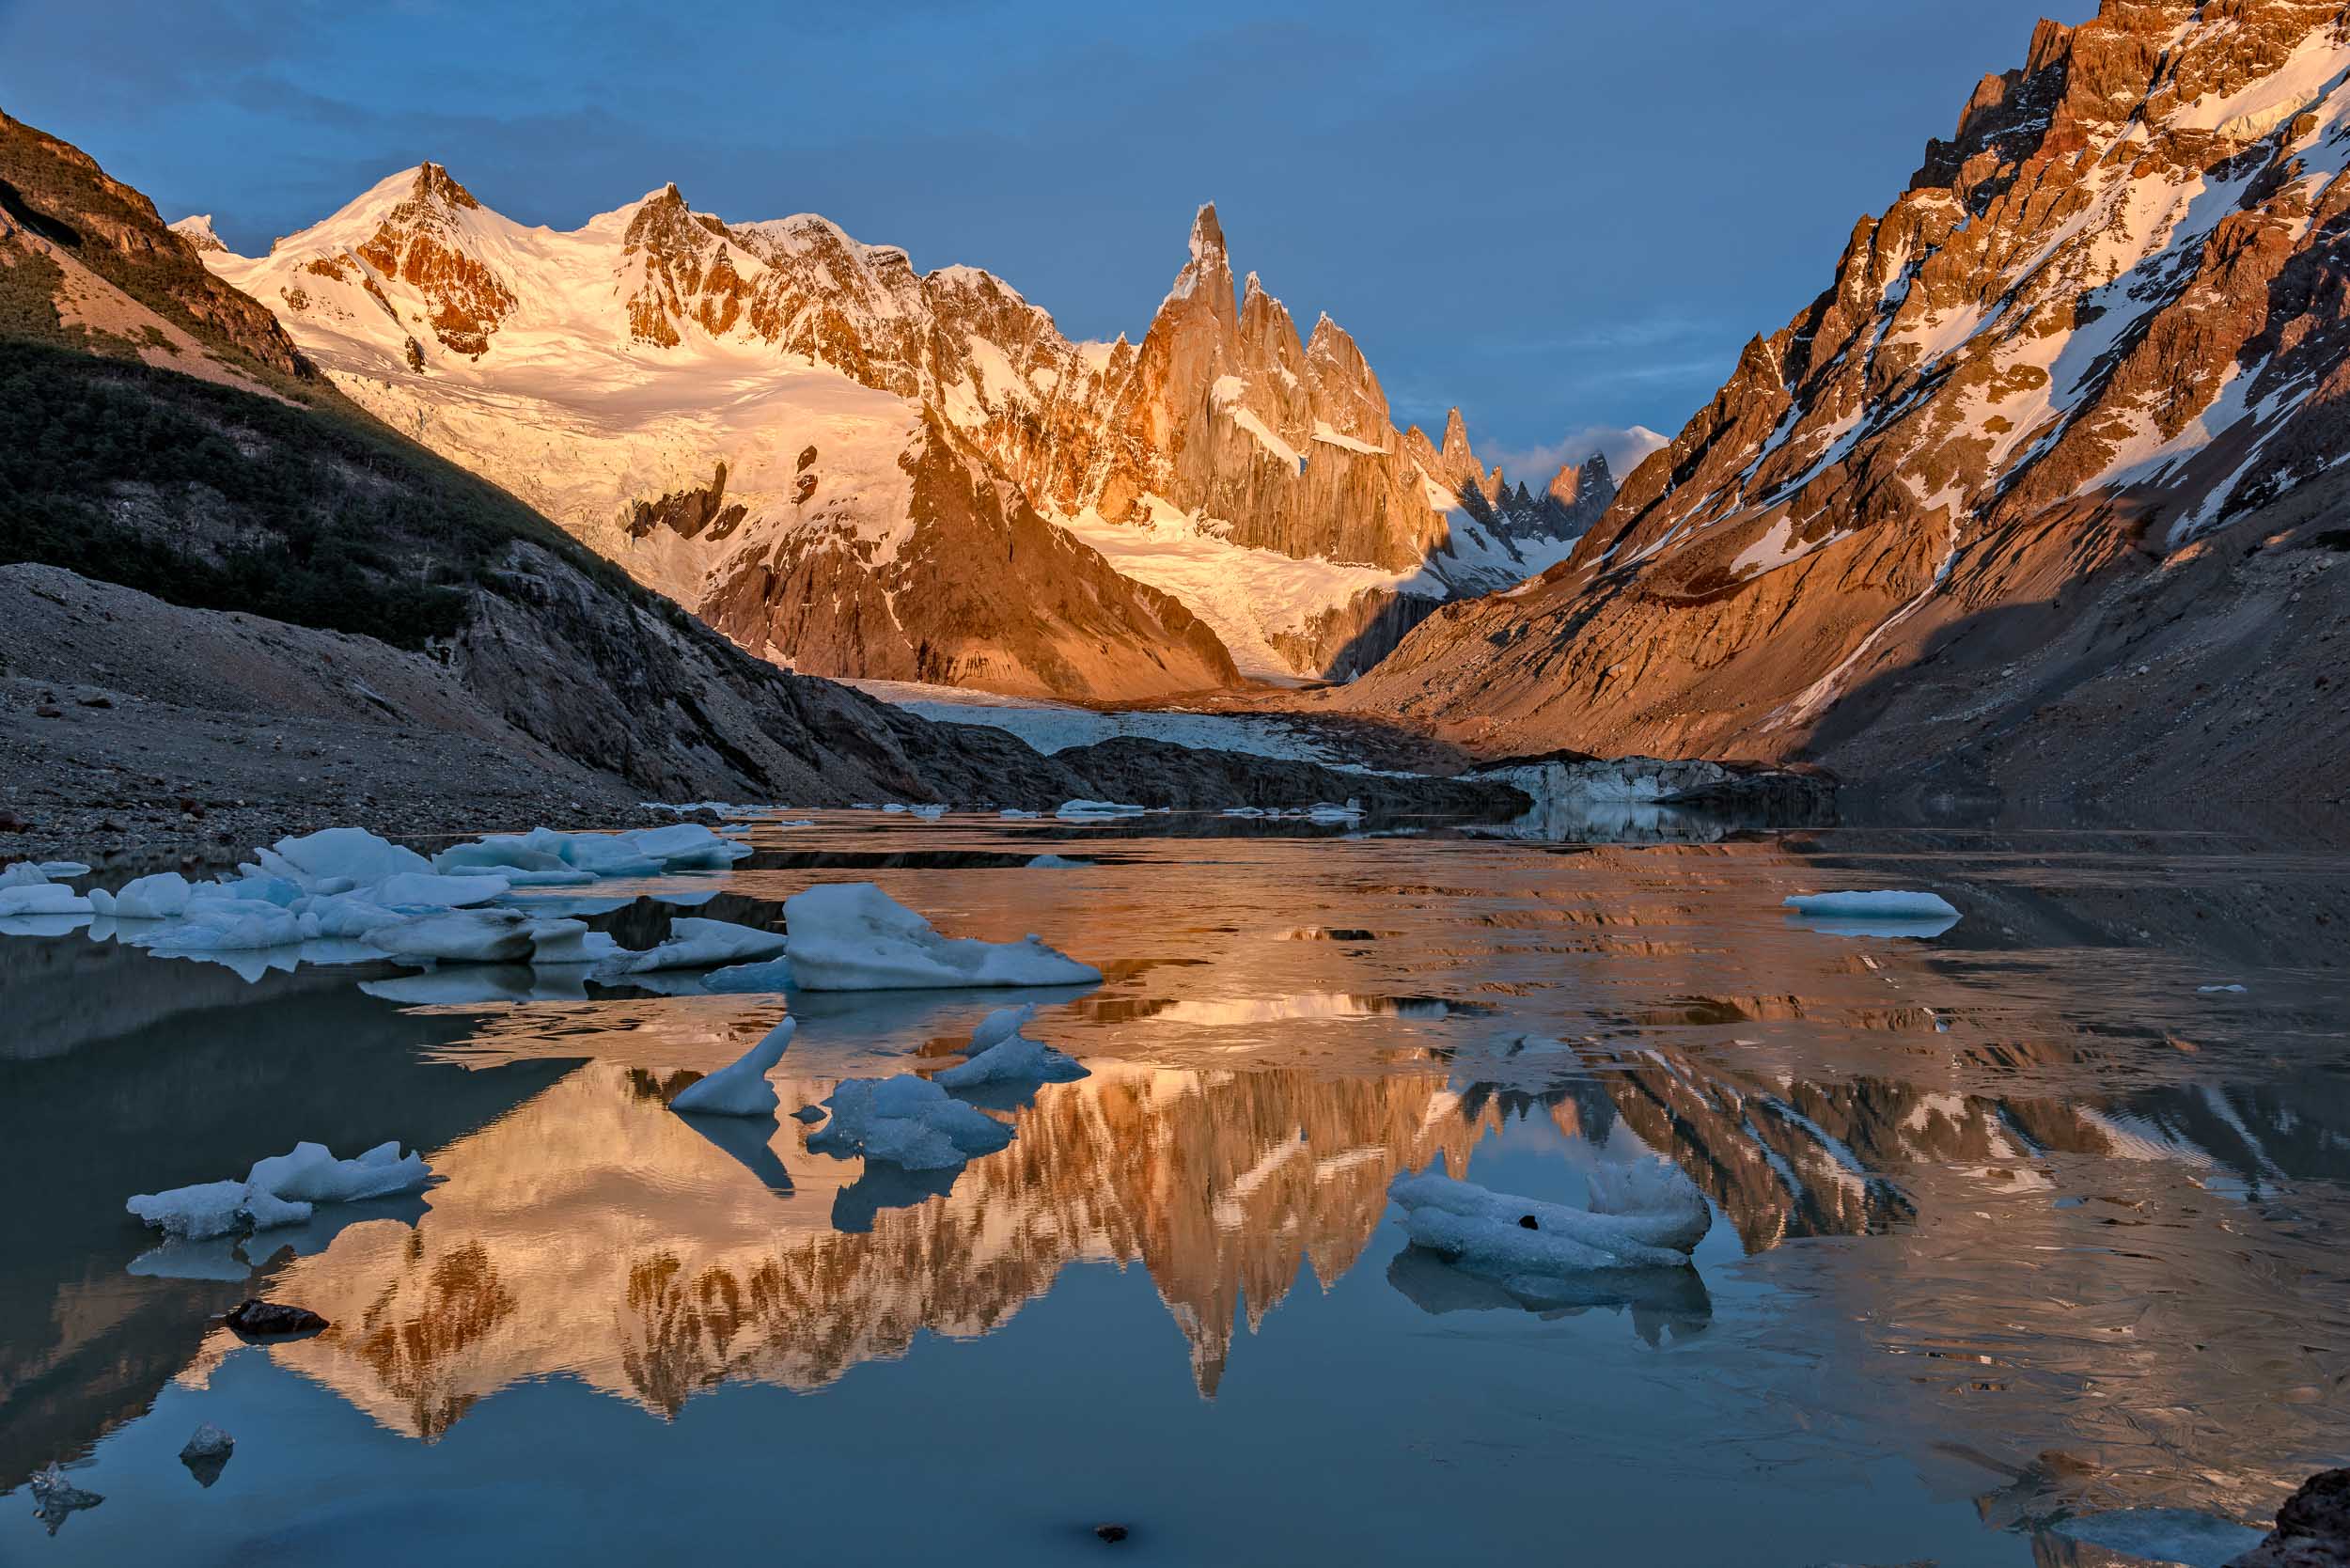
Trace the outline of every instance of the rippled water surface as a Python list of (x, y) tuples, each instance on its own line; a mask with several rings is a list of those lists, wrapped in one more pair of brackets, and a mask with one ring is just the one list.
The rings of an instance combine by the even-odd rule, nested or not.
[[(8, 1195), (0, 1326), (0, 1562), (1054, 1561), (1122, 1554), (1165, 1562), (2111, 1563), (2088, 1515), (2162, 1507), (2259, 1522), (2305, 1474), (2350, 1455), (2350, 1075), (2342, 989), (2350, 865), (2207, 838), (1828, 833), (1620, 847), (1347, 836), (1223, 838), (1180, 817), (1104, 828), (845, 816), (756, 834), (762, 854), (726, 874), (592, 891), (700, 900), (699, 913), (758, 921), (811, 881), (871, 879), (955, 934), (1042, 936), (1107, 972), (1098, 989), (1049, 993), (1033, 1031), (1092, 1071), (1000, 1108), (1017, 1138), (954, 1177), (912, 1178), (807, 1152), (803, 1125), (688, 1121), (664, 1101), (792, 1012), (801, 1027), (776, 1077), (787, 1111), (853, 1076), (943, 1065), (1000, 994), (724, 996), (604, 989), (517, 970), (230, 972), (73, 933), (0, 940), (0, 1163)], [(1543, 1314), (1407, 1246), (1385, 1191), (1397, 1172), (1440, 1166), (1502, 1190), (1580, 1205), (1589, 1169), (1646, 1150), (1677, 1161), (1717, 1209), (1690, 1273), (1592, 1284), (1586, 1305)], [(442, 1180), (418, 1199), (337, 1211), (256, 1242), (164, 1248), (121, 1210), (127, 1195), (226, 1176), (306, 1137), (349, 1152), (390, 1137), (423, 1148)], [(1821, 930), (1778, 908), (1789, 892), (1888, 886), (1940, 890), (1965, 917), (1933, 938)], [(335, 1325), (315, 1340), (249, 1347), (207, 1320), (250, 1294), (311, 1307)], [(46, 1531), (24, 1482), (52, 1458), (102, 1502)], [(200, 1421), (235, 1435), (235, 1458), (207, 1489), (175, 1457)], [(666, 907), (638, 902), (600, 917), (634, 947), (659, 936)], [(1027, 868), (1045, 850), (1097, 858), (1089, 869)]]

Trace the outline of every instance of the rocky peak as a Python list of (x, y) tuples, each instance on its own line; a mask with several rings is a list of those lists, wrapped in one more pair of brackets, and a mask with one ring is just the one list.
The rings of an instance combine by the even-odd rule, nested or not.
[(1306, 345), (1307, 374), (1316, 416), (1342, 435), (1386, 447), (1393, 445), (1390, 409), (1381, 385), (1355, 341), (1324, 313), (1319, 319)]
[(227, 247), (215, 233), (212, 213), (191, 215), (176, 221), (168, 226), (171, 231), (178, 234), (198, 252), (227, 252)]
[(445, 166), (433, 162), (425, 162), (417, 166), (413, 186), (413, 199), (421, 203), (434, 203), (460, 210), (478, 210), (481, 204), (469, 191), (453, 178)]
[(415, 169), (405, 197), (386, 211), (374, 233), (355, 249), (358, 257), (385, 278), (407, 283), (424, 295), (433, 334), (446, 350), (477, 358), (488, 351), (489, 340), (518, 302), (506, 281), (467, 248), (469, 219), (480, 211), (480, 203), (440, 165), (427, 162)]

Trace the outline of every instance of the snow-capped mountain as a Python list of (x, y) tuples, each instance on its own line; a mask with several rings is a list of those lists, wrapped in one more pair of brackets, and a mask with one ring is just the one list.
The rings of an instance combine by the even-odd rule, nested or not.
[(1775, 334), (1750, 341), (1719, 395), (1637, 471), (1566, 563), (1512, 597), (1447, 609), (1351, 697), (1424, 717), (1496, 752), (1564, 746), (1667, 755), (1822, 753), (1855, 743), (1919, 755), (1996, 735), (2073, 701), (2092, 737), (2109, 737), (2112, 697), (2098, 681), (2176, 682), (2178, 693), (2121, 704), (2145, 729), (2115, 765), (2154, 768), (2222, 714), (2221, 684), (2284, 668), (2306, 639), (2287, 631), (2323, 562), (2283, 540), (2334, 499), (2343, 445), (2345, 236), (2350, 234), (2350, 26), (2342, 5), (2296, 0), (2111, 0), (2078, 28), (2042, 23), (2023, 68), (1987, 78), (1886, 215), (1856, 224), (1826, 290)]
[(1141, 342), (1072, 343), (1044, 312), (990, 274), (962, 266), (917, 274), (902, 249), (861, 243), (813, 214), (736, 225), (692, 210), (673, 185), (565, 232), (524, 227), (491, 212), (437, 165), (390, 176), (332, 217), (248, 259), (208, 246), (209, 223), (185, 219), (181, 231), (220, 274), (267, 304), (339, 387), (393, 425), (505, 487), (745, 645), (803, 671), (1119, 698), (1181, 692), (1250, 674), (1354, 674), (1444, 598), (1510, 587), (1564, 556), (1565, 511), (1552, 505), (1504, 510), (1502, 479), (1479, 471), (1456, 419), (1443, 448), (1390, 426), (1384, 393), (1351, 338), (1325, 319), (1302, 344), (1286, 310), (1251, 279), (1238, 300), (1214, 209), (1198, 214), (1188, 259)]

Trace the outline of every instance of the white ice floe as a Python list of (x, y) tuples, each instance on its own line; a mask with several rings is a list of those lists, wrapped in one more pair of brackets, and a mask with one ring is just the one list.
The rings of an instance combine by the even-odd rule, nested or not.
[(422, 1189), (432, 1173), (419, 1152), (402, 1155), (397, 1141), (384, 1143), (353, 1159), (337, 1160), (323, 1145), (301, 1142), (289, 1153), (258, 1161), (244, 1181), (221, 1181), (132, 1197), (126, 1203), (127, 1212), (176, 1240), (200, 1241), (246, 1230), (265, 1230), (307, 1221), (317, 1204), (349, 1202)]
[(810, 991), (1042, 986), (1094, 983), (1103, 979), (1099, 970), (1069, 959), (1030, 934), (1019, 942), (1000, 943), (943, 937), (921, 915), (895, 902), (870, 883), (814, 886), (785, 902), (787, 949), (796, 985)]
[(525, 927), (533, 945), (530, 962), (536, 966), (563, 966), (607, 963), (622, 955), (626, 951), (611, 934), (590, 930), (584, 921), (564, 917), (549, 918), (532, 918)]
[(807, 1139), (811, 1152), (894, 1164), (907, 1170), (945, 1169), (1007, 1146), (1013, 1137), (1011, 1128), (952, 1096), (935, 1083), (908, 1074), (880, 1080), (844, 1080), (823, 1103), (830, 1112), (830, 1122)]
[(1090, 1075), (1089, 1070), (1068, 1056), (1025, 1035), (1022, 1029), (1035, 1013), (1033, 1005), (995, 1010), (976, 1027), (964, 1062), (934, 1074), (932, 1081), (948, 1090), (963, 1090), (985, 1084), (1035, 1084), (1070, 1081)]
[(1682, 1266), (1712, 1224), (1704, 1196), (1677, 1167), (1653, 1157), (1625, 1167), (1601, 1167), (1591, 1171), (1590, 1206), (1582, 1211), (1502, 1194), (1440, 1175), (1401, 1176), (1389, 1187), (1412, 1240), (1469, 1273), (1495, 1279), (1520, 1295), (1537, 1299), (1545, 1294), (1544, 1282), (1597, 1270)]
[(493, 835), (436, 854), (431, 867), (446, 874), (478, 869), (507, 869), (563, 882), (575, 882), (581, 872), (596, 877), (643, 876), (688, 870), (722, 870), (754, 852), (749, 846), (696, 823), (617, 833), (569, 833), (543, 827), (523, 834)]
[(1784, 904), (1806, 916), (1878, 919), (1910, 919), (1920, 920), (1953, 919), (1961, 914), (1956, 907), (1934, 892), (1881, 890), (1861, 892), (1842, 892), (1787, 896)]
[(2201, 984), (2196, 988), (2199, 994), (2244, 994), (2248, 990), (2243, 983)]
[(1052, 853), (1045, 853), (1032, 857), (1026, 865), (1030, 869), (1075, 869), (1090, 867), (1097, 863), (1088, 859), (1065, 856)]
[(398, 960), (443, 963), (515, 963), (528, 961), (534, 949), (530, 916), (511, 909), (453, 909), (435, 914), (420, 915), (369, 931), (364, 939)]
[(1107, 819), (1146, 814), (1147, 808), (1140, 805), (1117, 803), (1080, 798), (1065, 802), (1058, 809), (1057, 816), (1064, 820), (1080, 821)]
[(608, 968), (613, 974), (635, 974), (662, 970), (719, 968), (772, 958), (785, 951), (786, 940), (781, 933), (713, 918), (680, 917), (672, 917), (669, 937), (650, 950), (621, 953)]
[(244, 951), (291, 946), (323, 934), (315, 917), (305, 917), (262, 900), (221, 900), (194, 904), (181, 918), (164, 921), (123, 938), (127, 943), (161, 952)]
[(701, 989), (708, 994), (779, 994), (791, 984), (792, 975), (789, 958), (776, 958), (759, 963), (735, 964), (713, 970), (702, 978)]
[(778, 1105), (777, 1094), (765, 1074), (779, 1061), (796, 1028), (795, 1020), (786, 1017), (739, 1059), (687, 1087), (670, 1101), (670, 1110), (693, 1114), (748, 1117), (771, 1115)]
[(0, 917), (11, 917), (87, 914), (95, 912), (90, 897), (77, 893), (69, 886), (44, 881), (24, 881), (0, 887)]
[(1040, 818), (1042, 813), (1033, 810), (1015, 808), (1003, 808), (998, 814), (1000, 818), (1007, 820), (1035, 820)]
[(0, 889), (53, 882), (70, 881), (88, 874), (91, 869), (86, 863), (62, 860), (40, 862), (27, 861), (15, 862), (0, 870)]
[(948, 813), (948, 807), (943, 804), (916, 805), (912, 809), (912, 814), (924, 821), (932, 822), (938, 821)]
[(193, 888), (187, 878), (175, 870), (138, 877), (114, 892), (94, 888), (89, 896), (94, 912), (122, 919), (166, 919), (185, 914), (193, 898)]
[(1359, 821), (1364, 811), (1356, 799), (1351, 798), (1342, 805), (1324, 802), (1315, 804), (1308, 808), (1306, 815), (1310, 821), (1320, 823), (1339, 823), (1351, 824)]

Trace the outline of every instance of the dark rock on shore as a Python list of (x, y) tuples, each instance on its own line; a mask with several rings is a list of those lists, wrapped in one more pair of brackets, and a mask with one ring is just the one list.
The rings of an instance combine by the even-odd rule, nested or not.
[(2350, 1467), (2323, 1471), (2303, 1484), (2279, 1510), (2275, 1530), (2256, 1548), (2232, 1560), (2225, 1568), (2350, 1568)]

